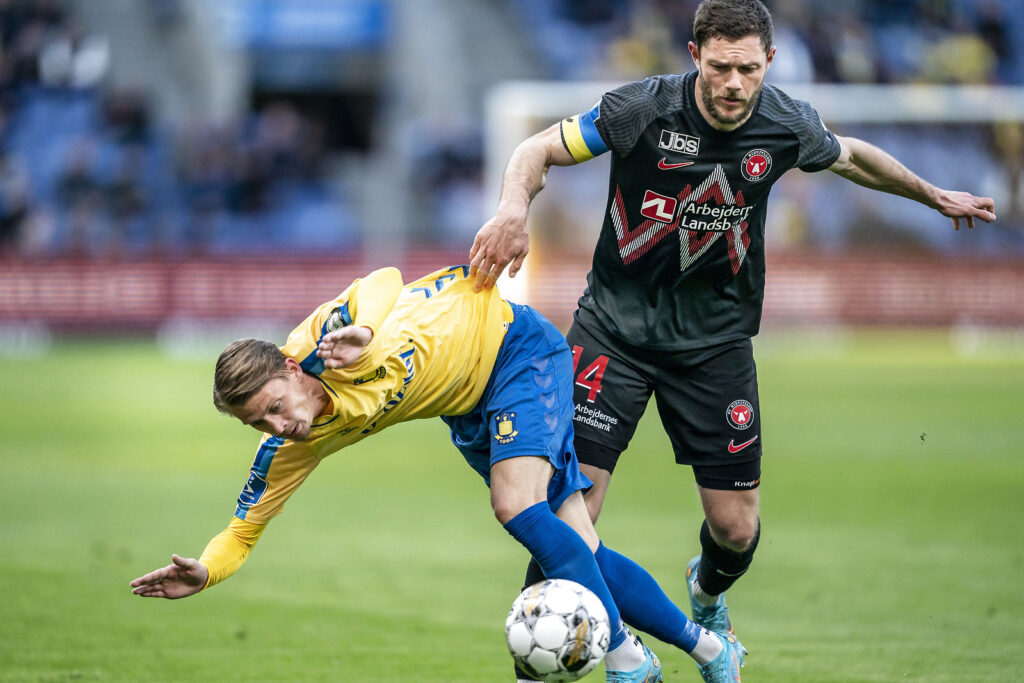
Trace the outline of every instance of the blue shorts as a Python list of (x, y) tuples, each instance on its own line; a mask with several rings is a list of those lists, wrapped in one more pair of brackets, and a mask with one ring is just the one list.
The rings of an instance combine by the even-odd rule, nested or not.
[(556, 470), (548, 486), (548, 503), (556, 512), (571, 494), (591, 486), (590, 480), (580, 472), (573, 444), (573, 419), (575, 411), (573, 399), (572, 356), (564, 337), (549, 321), (528, 306), (511, 304), (514, 316), (500, 348), (488, 383), (478, 404), (465, 415), (441, 417), (451, 429), (451, 439), (470, 465), (490, 484), (490, 469), (494, 463), (509, 458), (523, 456), (547, 457)]

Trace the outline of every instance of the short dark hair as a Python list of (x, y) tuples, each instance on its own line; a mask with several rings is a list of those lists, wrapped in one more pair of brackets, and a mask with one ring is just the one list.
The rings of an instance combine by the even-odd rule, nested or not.
[(750, 35), (758, 36), (766, 53), (771, 49), (773, 38), (773, 23), (767, 7), (759, 0), (703, 0), (696, 10), (693, 29), (694, 40), (699, 50), (708, 41), (716, 37), (735, 42)]
[(219, 356), (215, 369), (213, 393), (213, 401), (217, 409), (223, 413), (229, 413), (231, 408), (241, 407), (271, 379), (287, 376), (286, 357), (277, 346), (270, 342), (253, 339), (244, 339), (230, 343)]

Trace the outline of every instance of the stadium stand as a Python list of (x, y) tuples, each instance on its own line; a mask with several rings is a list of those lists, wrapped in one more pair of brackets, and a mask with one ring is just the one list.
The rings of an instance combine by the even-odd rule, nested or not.
[(63, 4), (54, 0), (35, 2), (18, 0), (0, 5), (3, 44), (0, 53), (0, 140), (1, 247), (27, 254), (103, 254), (118, 253), (262, 251), (316, 247), (343, 249), (358, 246), (360, 229), (346, 197), (329, 184), (323, 169), (322, 133), (284, 100), (250, 110), (231, 121), (198, 120), (167, 127), (154, 114), (152, 92), (112, 87), (104, 82), (110, 53), (105, 37), (82, 33)]
[[(37, 307), (62, 326), (74, 322), (70, 299), (34, 280), (58, 266), (86, 308), (98, 311), (110, 291), (139, 283), (176, 301), (188, 275), (245, 272), (268, 253), (288, 263), (288, 278), (303, 272), (302, 257), (338, 258), (356, 273), (366, 264), (407, 263), (429, 270), (430, 260), (459, 260), (495, 201), (485, 188), (483, 102), (493, 86), (508, 79), (617, 81), (690, 68), (686, 46), (696, 0), (502, 0), (325, 0), (296, 13), (296, 2), (156, 0), (0, 0), (0, 321), (25, 319)], [(1018, 121), (996, 124), (865, 124), (837, 130), (875, 141), (926, 177), (996, 197), (1000, 220), (961, 241), (919, 205), (862, 191), (839, 179), (789, 174), (773, 193), (768, 240), (783, 267), (774, 283), (781, 295), (766, 310), (767, 317), (790, 318), (817, 272), (840, 255), (848, 266), (829, 287), (853, 287), (879, 250), (910, 259), (916, 255), (967, 283), (986, 269), (1014, 273), (1024, 252), (1024, 126)], [(1024, 16), (1011, 0), (853, 0), (837, 5), (826, 0), (773, 0), (779, 55), (768, 77), (776, 83), (910, 83), (1022, 85), (1024, 77)], [(598, 226), (604, 171), (596, 163), (566, 176), (557, 212), (540, 205), (535, 212), (566, 255), (566, 265), (546, 290), (562, 292), (553, 317), (574, 300), (587, 264), (593, 233), (571, 232), (567, 215)], [(942, 295), (923, 321), (941, 325), (969, 314), (971, 302), (984, 301), (984, 324), (1007, 324), (1024, 319), (1017, 297), (1007, 303), (979, 288), (966, 298)], [(149, 328), (170, 312), (159, 295), (133, 316), (113, 307), (90, 321), (101, 327), (119, 320)], [(831, 305), (826, 296), (808, 308), (855, 322), (871, 321), (872, 311)], [(915, 320), (913, 310), (879, 302), (877, 320)], [(552, 255), (538, 244), (531, 261), (543, 265)], [(202, 317), (216, 306), (184, 307)], [(921, 286), (942, 285), (919, 273)], [(150, 264), (146, 275), (131, 264)]]

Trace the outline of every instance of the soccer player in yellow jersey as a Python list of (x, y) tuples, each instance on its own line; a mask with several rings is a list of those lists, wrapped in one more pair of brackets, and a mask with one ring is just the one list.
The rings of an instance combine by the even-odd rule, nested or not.
[(398, 269), (384, 268), (356, 281), (335, 299), (321, 305), (291, 333), (283, 347), (253, 339), (232, 342), (222, 353), (215, 368), (214, 402), (218, 409), (265, 433), (228, 527), (211, 540), (198, 560), (174, 555), (170, 564), (131, 581), (133, 592), (144, 597), (183, 598), (223, 581), (240, 567), (272, 518), (323, 458), (398, 421), (439, 416), (450, 426), (453, 442), (489, 486), (494, 514), (509, 533), (529, 550), (547, 577), (572, 579), (596, 592), (608, 610), (613, 632), (606, 661), (607, 681), (661, 681), (660, 661), (628, 631), (622, 620), (643, 626), (649, 613), (662, 615), (656, 637), (685, 649), (698, 661), (715, 657), (726, 647), (721, 637), (694, 624), (665, 595), (645, 569), (600, 543), (580, 493), (591, 484), (580, 472), (573, 447), (572, 356), (562, 334), (534, 310), (502, 300), (494, 288), (476, 294), (466, 265), (441, 270), (404, 286)]

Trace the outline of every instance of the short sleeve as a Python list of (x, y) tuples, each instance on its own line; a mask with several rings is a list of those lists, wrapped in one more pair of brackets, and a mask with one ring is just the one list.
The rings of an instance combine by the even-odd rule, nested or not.
[(561, 124), (563, 140), (570, 153), (578, 161), (584, 161), (611, 149), (621, 156), (626, 156), (631, 153), (645, 130), (656, 118), (679, 108), (681, 101), (682, 77), (675, 75), (649, 77), (642, 81), (632, 82), (605, 93), (599, 102), (591, 110), (565, 120)]
[(801, 129), (798, 133), (800, 141), (800, 148), (797, 165), (802, 171), (813, 172), (827, 169), (839, 158), (841, 151), (840, 145), (834, 134), (825, 126), (816, 110), (808, 102), (797, 101), (798, 109), (800, 113)]

